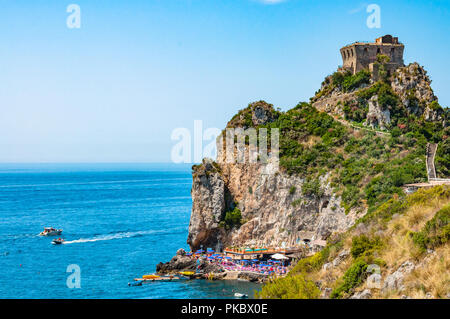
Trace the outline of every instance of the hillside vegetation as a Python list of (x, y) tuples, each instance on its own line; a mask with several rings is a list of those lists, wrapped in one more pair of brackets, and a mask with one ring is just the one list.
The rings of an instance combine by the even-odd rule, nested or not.
[[(369, 298), (450, 298), (450, 243), (450, 187), (437, 186), (430, 189), (422, 189), (408, 196), (396, 196), (385, 203), (372, 213), (367, 215), (348, 231), (330, 240), (326, 248), (314, 255), (301, 260), (290, 272), (287, 277), (269, 282), (256, 295), (260, 298), (347, 298), (351, 296)], [(374, 285), (374, 279), (378, 285)]]
[[(361, 213), (355, 226), (345, 233), (328, 237), (326, 248), (312, 256), (300, 260), (287, 277), (267, 283), (256, 296), (260, 298), (345, 298), (424, 297), (445, 298), (449, 297), (449, 234), (450, 188), (442, 186), (421, 190), (407, 197), (402, 188), (405, 184), (427, 181), (425, 157), (427, 143), (438, 143), (435, 161), (438, 178), (450, 178), (449, 109), (441, 106), (434, 95), (426, 71), (416, 63), (401, 68), (391, 75), (384, 71), (383, 64), (389, 61), (379, 56), (380, 71), (375, 82), (370, 72), (364, 70), (354, 75), (344, 71), (338, 71), (327, 77), (309, 103), (303, 102), (284, 113), (263, 101), (252, 103), (233, 117), (226, 127), (280, 129), (280, 167), (283, 172), (304, 178), (301, 192), (289, 191), (294, 196), (321, 197), (324, 176), (336, 195), (340, 196), (346, 212), (355, 211)], [(374, 266), (377, 271), (367, 284), (368, 277), (374, 273)], [(374, 282), (380, 287), (373, 289)]]
[[(401, 186), (408, 183), (425, 182), (427, 178), (425, 159), (425, 151), (427, 143), (439, 143), (436, 159), (436, 169), (439, 177), (450, 177), (450, 129), (447, 125), (450, 112), (438, 104), (425, 71), (415, 63), (390, 76), (382, 73), (379, 81), (373, 82), (370, 73), (364, 70), (354, 75), (348, 72), (337, 72), (326, 78), (321, 88), (311, 102), (352, 91), (352, 99), (342, 102), (338, 100), (336, 108), (345, 116), (341, 118), (332, 112), (321, 112), (309, 103), (303, 102), (287, 112), (276, 111), (272, 105), (262, 101), (252, 103), (233, 117), (226, 127), (262, 128), (280, 128), (280, 166), (285, 171), (305, 178), (309, 185), (318, 185), (319, 177), (329, 173), (329, 181), (336, 194), (341, 196), (346, 210), (371, 211), (394, 196), (402, 195)], [(377, 134), (377, 128), (368, 125), (370, 118), (368, 111), (371, 102), (381, 111), (389, 111), (390, 123), (385, 123), (387, 135)], [(264, 123), (255, 122), (255, 108), (261, 108), (266, 114)], [(320, 194), (320, 187), (312, 187), (309, 195)], [(358, 130), (343, 122), (367, 128)], [(417, 83), (417, 89), (408, 87)], [(380, 64), (386, 61), (380, 56)]]

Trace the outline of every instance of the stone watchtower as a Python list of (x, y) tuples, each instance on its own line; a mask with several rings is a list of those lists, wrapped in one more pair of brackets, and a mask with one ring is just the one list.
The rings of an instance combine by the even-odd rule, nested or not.
[(404, 66), (403, 54), (404, 50), (404, 45), (398, 41), (398, 38), (390, 35), (386, 35), (376, 39), (374, 43), (364, 42), (356, 42), (340, 49), (343, 61), (342, 69), (349, 70), (354, 74), (364, 69), (370, 70), (374, 75), (378, 73), (374, 64), (377, 59), (377, 55), (381, 54), (389, 57), (391, 61), (385, 65), (388, 72), (393, 72), (398, 68)]

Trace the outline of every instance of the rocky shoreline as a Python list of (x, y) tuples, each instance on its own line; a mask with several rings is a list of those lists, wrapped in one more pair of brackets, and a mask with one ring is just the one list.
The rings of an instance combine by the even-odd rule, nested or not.
[(173, 275), (178, 274), (181, 272), (194, 272), (190, 279), (228, 280), (245, 280), (251, 282), (256, 282), (263, 283), (268, 280), (268, 276), (264, 274), (247, 271), (228, 271), (219, 265), (214, 263), (209, 262), (206, 258), (202, 257), (197, 259), (187, 255), (184, 249), (179, 249), (174, 257), (170, 261), (165, 263), (161, 262), (156, 266), (156, 272), (161, 275)]

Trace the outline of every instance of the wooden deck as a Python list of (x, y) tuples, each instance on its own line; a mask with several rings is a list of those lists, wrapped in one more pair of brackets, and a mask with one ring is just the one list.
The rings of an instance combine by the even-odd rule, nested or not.
[(224, 252), (225, 256), (233, 257), (229, 255), (239, 256), (242, 257), (246, 256), (261, 255), (272, 255), (277, 253), (285, 255), (288, 254), (297, 253), (295, 252), (299, 252), (303, 249), (300, 247), (292, 247), (288, 248), (268, 248), (265, 250), (259, 250), (251, 251), (241, 250), (225, 249)]

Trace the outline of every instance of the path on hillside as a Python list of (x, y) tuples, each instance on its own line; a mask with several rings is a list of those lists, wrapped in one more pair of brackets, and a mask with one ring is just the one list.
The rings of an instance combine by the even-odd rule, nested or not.
[(438, 144), (434, 143), (428, 143), (426, 149), (426, 163), (427, 169), (428, 181), (430, 181), (430, 179), (436, 179), (436, 174), (434, 161)]
[(391, 134), (392, 133), (379, 131), (373, 129), (362, 127), (357, 126), (348, 122), (348, 121), (333, 116), (334, 119), (339, 122), (345, 126), (355, 129), (360, 130), (364, 130), (375, 133), (375, 134), (385, 136), (390, 136)]

